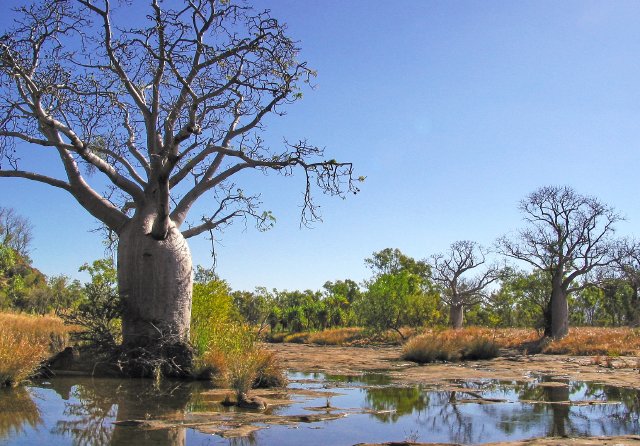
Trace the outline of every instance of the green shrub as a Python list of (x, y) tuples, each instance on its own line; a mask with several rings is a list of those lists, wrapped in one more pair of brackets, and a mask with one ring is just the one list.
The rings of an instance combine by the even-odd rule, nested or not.
[[(211, 342), (219, 346), (225, 343), (230, 348), (232, 344), (241, 338), (236, 339), (237, 327), (231, 323), (234, 319), (232, 299), (228, 284), (222, 280), (212, 279), (205, 283), (195, 283), (193, 287), (193, 293), (190, 338), (197, 355), (204, 355), (209, 349)], [(230, 333), (224, 333), (227, 328), (232, 329)]]
[(288, 337), (288, 333), (284, 332), (279, 332), (275, 333), (271, 332), (267, 338), (268, 342), (275, 343), (281, 343), (285, 342), (285, 339), (287, 335)]
[(206, 276), (204, 280), (194, 283), (191, 328), (191, 342), (195, 351), (196, 374), (211, 379), (220, 386), (229, 386), (235, 391), (238, 402), (252, 387), (286, 386), (286, 378), (283, 371), (278, 365), (273, 354), (263, 349), (252, 326), (240, 321), (234, 309), (232, 297), (227, 283), (212, 276)]
[(83, 342), (92, 347), (105, 350), (111, 350), (121, 343), (121, 326), (122, 304), (117, 287), (117, 273), (112, 259), (95, 260), (91, 265), (86, 264), (81, 267), (79, 271), (87, 271), (91, 277), (91, 282), (84, 284), (84, 292), (85, 298), (73, 309), (60, 311), (59, 316), (68, 324), (82, 327), (71, 335), (74, 340)]
[(245, 394), (253, 387), (276, 387), (285, 386), (287, 381), (283, 370), (277, 362), (273, 353), (264, 349), (258, 341), (255, 333), (249, 325), (236, 322), (228, 322), (217, 326), (208, 332), (211, 337), (207, 341), (208, 348), (206, 352), (196, 358), (199, 375), (207, 375), (218, 385), (231, 387), (235, 392), (239, 400), (241, 394)]

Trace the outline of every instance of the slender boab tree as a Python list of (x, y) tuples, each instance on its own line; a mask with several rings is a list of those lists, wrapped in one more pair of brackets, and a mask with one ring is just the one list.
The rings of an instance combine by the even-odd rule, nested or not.
[(436, 254), (431, 257), (431, 264), (432, 278), (443, 289), (442, 300), (449, 306), (450, 314), (450, 323), (453, 329), (462, 329), (464, 316), (464, 309), (479, 303), (486, 297), (484, 291), (492, 283), (499, 278), (499, 268), (495, 265), (488, 265), (486, 257), (489, 251), (474, 241), (458, 241), (453, 243), (445, 254)]
[[(243, 3), (219, 0), (148, 0), (146, 10), (131, 17), (130, 3), (105, 0), (42, 0), (17, 9), (13, 27), (0, 38), (0, 177), (22, 178), (64, 190), (118, 237), (118, 285), (124, 303), (123, 346), (134, 348), (165, 342), (178, 347), (188, 340), (192, 286), (192, 259), (186, 239), (223, 228), (236, 219), (254, 219), (260, 229), (271, 225), (271, 214), (260, 210), (259, 196), (243, 192), (235, 182), (243, 171), (275, 172), (288, 177), (298, 171), (305, 180), (302, 223), (319, 218), (312, 196), (314, 188), (335, 196), (357, 191), (351, 164), (324, 159), (322, 149), (302, 140), (295, 143), (284, 141), (274, 149), (261, 137), (266, 116), (284, 114), (283, 107), (301, 98), (301, 87), (315, 75), (305, 62), (298, 61), (298, 44), (286, 35), (286, 28), (266, 11), (260, 13)], [(41, 159), (57, 159), (61, 168), (59, 177), (51, 174), (52, 169), (38, 170), (43, 161), (24, 167), (18, 153), (30, 145), (42, 151)], [(190, 221), (187, 214), (205, 194), (210, 212)]]
[(569, 321), (568, 294), (592, 285), (597, 281), (598, 271), (616, 263), (624, 253), (619, 242), (613, 238), (615, 223), (623, 218), (612, 209), (595, 198), (581, 195), (571, 188), (547, 186), (536, 190), (520, 202), (519, 207), (528, 226), (520, 231), (514, 240), (504, 236), (497, 242), (503, 255), (525, 262), (544, 273), (550, 282), (551, 293), (548, 308), (545, 312), (545, 336), (557, 339), (564, 337), (568, 333)]

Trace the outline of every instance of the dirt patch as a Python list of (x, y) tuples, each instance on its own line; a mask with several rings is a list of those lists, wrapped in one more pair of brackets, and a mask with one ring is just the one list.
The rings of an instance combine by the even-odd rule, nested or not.
[(617, 386), (640, 389), (640, 357), (619, 357), (603, 362), (594, 357), (578, 357), (562, 355), (514, 355), (487, 360), (421, 365), (400, 359), (402, 347), (396, 346), (355, 347), (323, 346), (296, 344), (270, 344), (266, 347), (276, 353), (283, 367), (292, 371), (307, 372), (317, 372), (340, 375), (357, 375), (366, 372), (386, 371), (392, 378), (400, 383), (440, 384), (451, 379), (476, 379), (531, 380), (533, 376), (542, 375), (584, 381), (589, 381)]

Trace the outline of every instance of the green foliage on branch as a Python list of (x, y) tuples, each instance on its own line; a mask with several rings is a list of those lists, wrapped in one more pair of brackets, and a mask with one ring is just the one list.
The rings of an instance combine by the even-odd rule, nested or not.
[(92, 280), (83, 286), (84, 297), (74, 308), (58, 312), (66, 323), (82, 327), (82, 329), (72, 334), (74, 339), (94, 347), (107, 350), (115, 348), (121, 342), (121, 324), (122, 304), (117, 287), (117, 272), (111, 259), (102, 259), (82, 266), (79, 270), (88, 272)]

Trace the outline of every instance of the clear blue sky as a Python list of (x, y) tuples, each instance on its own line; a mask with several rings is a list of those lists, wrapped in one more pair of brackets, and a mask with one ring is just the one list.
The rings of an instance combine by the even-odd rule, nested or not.
[[(325, 221), (310, 229), (298, 229), (303, 179), (256, 175), (244, 178), (246, 190), (261, 191), (265, 208), (273, 211), (278, 221), (274, 229), (264, 234), (239, 224), (227, 231), (217, 245), (218, 272), (235, 290), (262, 286), (291, 289), (320, 288), (325, 281), (350, 278), (359, 282), (370, 275), (362, 261), (376, 250), (391, 246), (419, 259), (443, 250), (454, 240), (470, 239), (487, 245), (522, 224), (516, 203), (540, 185), (569, 185), (614, 206), (628, 218), (618, 226), (620, 234), (640, 235), (639, 186), (640, 134), (640, 1), (493, 1), (271, 0), (253, 2), (288, 24), (290, 34), (301, 43), (303, 57), (318, 73), (316, 90), (306, 92), (303, 100), (289, 108), (287, 117), (269, 120), (268, 133), (272, 141), (303, 138), (326, 148), (328, 158), (353, 161), (359, 174), (368, 176), (360, 195), (344, 200), (320, 197)], [(45, 273), (75, 275), (79, 265), (103, 255), (100, 235), (88, 232), (99, 225), (64, 193), (25, 181), (0, 180), (0, 203), (30, 218), (34, 226), (33, 262)], [(210, 265), (208, 241), (203, 238), (190, 240), (195, 263)], [(6, 27), (7, 15), (2, 15), (0, 27)]]

